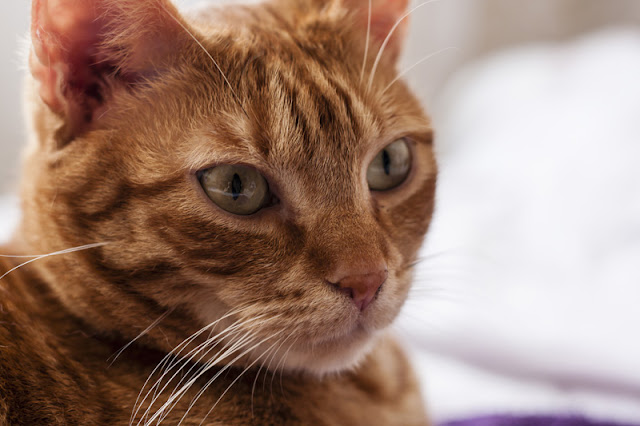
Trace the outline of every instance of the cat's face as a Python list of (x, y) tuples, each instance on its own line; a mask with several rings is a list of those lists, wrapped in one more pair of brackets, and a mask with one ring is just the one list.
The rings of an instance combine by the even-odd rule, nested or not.
[[(99, 327), (133, 337), (164, 311), (178, 312), (180, 320), (171, 324), (173, 335), (187, 339), (192, 332), (223, 318), (212, 330), (234, 327), (224, 336), (229, 344), (247, 336), (243, 359), (320, 373), (349, 368), (362, 357), (378, 332), (390, 324), (402, 306), (410, 286), (412, 265), (431, 218), (436, 174), (429, 122), (403, 83), (388, 84), (395, 78), (393, 50), (385, 55), (368, 85), (378, 44), (372, 43), (363, 78), (364, 33), (343, 5), (289, 0), (267, 6), (206, 12), (180, 22), (158, 18), (174, 46), (150, 66), (113, 69), (103, 60), (108, 72), (72, 95), (68, 86), (54, 103), (47, 99), (37, 65), (31, 64), (41, 88), (35, 116), (38, 144), (30, 152), (24, 191), (26, 218), (24, 226), (32, 247), (50, 250), (91, 243), (108, 243), (101, 247), (46, 261), (46, 273), (67, 303)], [(164, 4), (157, 14), (177, 12)], [(164, 50), (168, 41), (158, 36)]]

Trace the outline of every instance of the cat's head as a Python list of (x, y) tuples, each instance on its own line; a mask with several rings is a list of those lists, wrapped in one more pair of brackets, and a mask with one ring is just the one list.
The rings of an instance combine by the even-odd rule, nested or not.
[(39, 269), (68, 307), (100, 331), (130, 340), (160, 316), (164, 318), (138, 342), (168, 350), (201, 328), (221, 320), (193, 341), (227, 330), (223, 340), (247, 350), (241, 359), (321, 373), (344, 369), (357, 363), (378, 334), (395, 319), (409, 291), (413, 263), (432, 216), (436, 172), (430, 124), (414, 97), (397, 77), (396, 62), (405, 29), (405, 20), (393, 27), (407, 10), (405, 0), (373, 0), (371, 11), (367, 0), (279, 0), (261, 5), (205, 9), (183, 17), (167, 0), (33, 0), (30, 96), (34, 131), (23, 178), (24, 219), (22, 233), (29, 249), (49, 252), (94, 243), (106, 245), (42, 260)]

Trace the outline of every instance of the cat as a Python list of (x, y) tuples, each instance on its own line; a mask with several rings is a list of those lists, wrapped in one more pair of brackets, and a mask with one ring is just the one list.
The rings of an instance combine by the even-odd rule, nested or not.
[(437, 171), (433, 152), (431, 123), (408, 88), (397, 77), (396, 65), (406, 31), (408, 8), (406, 0), (275, 0), (261, 4), (206, 7), (182, 14), (167, 0), (33, 0), (27, 100), (32, 132), (25, 155), (21, 194), (23, 217), (11, 243), (1, 251), (0, 277), (0, 424), (183, 424), (428, 425), (417, 381), (401, 348), (386, 331), (406, 299), (418, 250), (431, 222)]

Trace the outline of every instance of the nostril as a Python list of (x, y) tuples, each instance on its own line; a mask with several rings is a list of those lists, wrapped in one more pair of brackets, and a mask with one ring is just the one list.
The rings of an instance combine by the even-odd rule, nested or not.
[(344, 294), (350, 297), (358, 308), (362, 311), (374, 300), (388, 276), (388, 271), (385, 269), (380, 271), (363, 274), (345, 276), (336, 283), (330, 283)]
[(349, 288), (345, 288), (340, 286), (339, 283), (333, 283), (327, 280), (327, 283), (331, 285), (333, 287), (339, 292), (352, 299), (354, 298), (354, 296), (353, 289)]

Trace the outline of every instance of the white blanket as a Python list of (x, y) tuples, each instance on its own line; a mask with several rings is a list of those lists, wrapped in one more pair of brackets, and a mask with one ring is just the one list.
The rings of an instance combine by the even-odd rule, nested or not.
[(435, 220), (424, 254), (426, 259), (418, 268), (417, 290), (399, 326), (415, 347), (432, 409), (438, 420), (463, 415), (510, 411), (531, 413), (550, 412), (573, 412), (614, 419), (640, 421), (640, 31), (620, 30), (600, 33), (566, 45), (529, 47), (500, 54), (465, 70), (451, 84), (435, 117), (441, 171)]

